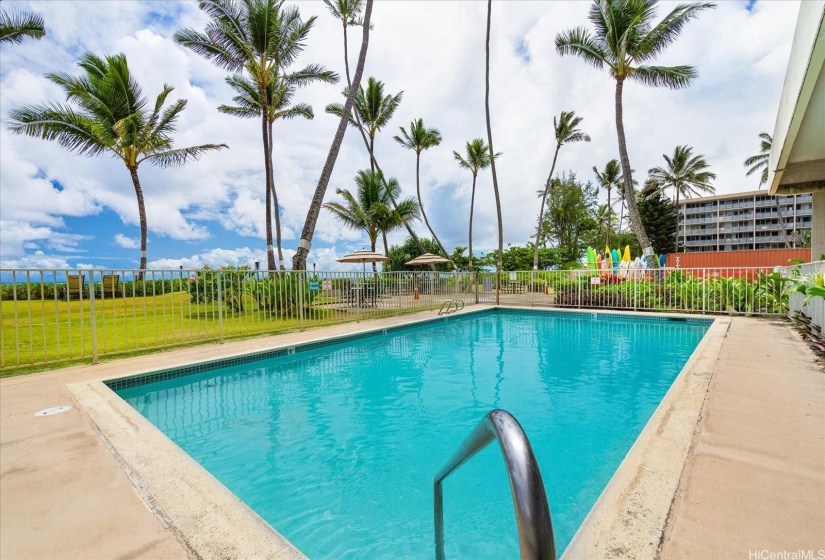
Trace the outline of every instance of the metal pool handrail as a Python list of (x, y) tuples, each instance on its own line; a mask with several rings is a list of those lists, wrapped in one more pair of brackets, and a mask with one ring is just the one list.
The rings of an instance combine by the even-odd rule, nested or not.
[(543, 483), (537, 462), (527, 437), (517, 420), (509, 412), (495, 408), (485, 416), (455, 454), (438, 473), (434, 480), (434, 512), (436, 556), (437, 560), (444, 560), (443, 498), (442, 489), (443, 480), (480, 451), (495, 438), (498, 442), (505, 460), (514, 503), (520, 546), (520, 559), (525, 560), (557, 560), (550, 512)]

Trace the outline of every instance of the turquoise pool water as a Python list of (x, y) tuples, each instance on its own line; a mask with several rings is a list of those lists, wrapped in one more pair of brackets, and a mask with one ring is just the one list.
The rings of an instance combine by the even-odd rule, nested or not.
[[(497, 310), (473, 314), (321, 348), (117, 390), (122, 397), (311, 558), (433, 558), (432, 477), (485, 414), (494, 407), (508, 410), (520, 421), (533, 445), (547, 490), (559, 552), (564, 549), (711, 323), (597, 315)], [(509, 486), (498, 446), (493, 444), (445, 481), (445, 549), (449, 558), (518, 558), (518, 545)]]

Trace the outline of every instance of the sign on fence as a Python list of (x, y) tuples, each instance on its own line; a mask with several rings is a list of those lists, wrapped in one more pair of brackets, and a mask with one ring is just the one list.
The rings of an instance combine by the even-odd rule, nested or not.
[(332, 282), (329, 280), (324, 280), (322, 283), (322, 288), (324, 291), (328, 291), (332, 289)]
[(316, 280), (311, 280), (309, 283), (309, 289), (311, 292), (315, 292), (319, 291), (319, 282)]

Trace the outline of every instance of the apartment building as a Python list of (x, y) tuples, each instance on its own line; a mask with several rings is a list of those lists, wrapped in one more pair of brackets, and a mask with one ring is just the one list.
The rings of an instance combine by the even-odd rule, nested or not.
[(679, 232), (680, 248), (687, 252), (774, 249), (794, 246), (791, 237), (794, 231), (811, 230), (813, 208), (812, 194), (779, 195), (779, 208), (775, 196), (763, 191), (746, 192), (680, 200), (679, 217)]

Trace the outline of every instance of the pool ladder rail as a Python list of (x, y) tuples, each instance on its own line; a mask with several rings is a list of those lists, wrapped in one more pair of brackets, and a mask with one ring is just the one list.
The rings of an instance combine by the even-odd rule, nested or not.
[(453, 456), (434, 478), (434, 511), (436, 560), (444, 560), (443, 496), (442, 491), (443, 480), (483, 449), (493, 440), (497, 440), (503, 454), (512, 492), (522, 560), (557, 560), (550, 510), (538, 464), (528, 439), (519, 423), (509, 412), (495, 408), (485, 416)]
[(465, 304), (463, 299), (453, 299), (444, 301), (438, 313), (439, 316), (457, 312), (463, 309)]

